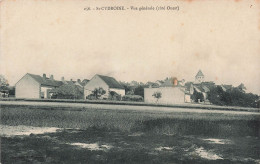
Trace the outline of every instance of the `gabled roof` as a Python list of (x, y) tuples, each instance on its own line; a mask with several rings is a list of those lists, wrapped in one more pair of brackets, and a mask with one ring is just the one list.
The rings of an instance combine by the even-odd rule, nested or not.
[(186, 90), (190, 90), (191, 87), (193, 87), (193, 83), (191, 82), (186, 82), (184, 86), (186, 89)]
[(198, 92), (205, 92), (203, 88), (202, 87), (198, 85), (194, 85), (194, 89)]
[(224, 84), (220, 85), (220, 86), (222, 89), (222, 90), (226, 92), (227, 90), (231, 90), (232, 89), (232, 85), (222, 85)]
[(201, 92), (209, 92), (210, 90), (210, 84), (211, 84), (210, 82), (208, 86), (206, 82), (205, 84), (203, 83), (199, 84), (193, 84), (193, 85), (196, 90), (196, 91)]
[(199, 76), (204, 76), (204, 75), (201, 70), (199, 70), (196, 76), (196, 77)]
[(83, 81), (79, 82), (79, 83), (81, 86), (85, 86), (89, 81), (88, 79), (84, 79)]
[(72, 85), (76, 82), (74, 81), (70, 81), (72, 80), (68, 81), (64, 81), (63, 83), (65, 84)]
[(203, 85), (201, 87), (203, 88), (204, 92), (209, 92), (210, 90), (207, 86)]
[(158, 81), (154, 82), (160, 85), (164, 83), (164, 81), (162, 80), (156, 80)]
[(110, 87), (108, 88), (113, 88), (124, 89), (124, 87), (123, 86), (119, 84), (119, 82), (112, 77), (100, 75), (96, 75), (99, 77)]
[(225, 89), (229, 90), (232, 89), (232, 85), (221, 85), (226, 88)]
[(215, 83), (211, 81), (207, 82), (201, 82), (201, 85), (208, 86), (206, 87), (211, 87), (215, 85)]
[(28, 73), (27, 74), (37, 81), (39, 83), (42, 85), (51, 86), (57, 87), (62, 85), (63, 83), (62, 81), (50, 80), (52, 79), (46, 78), (46, 79), (40, 76), (41, 75), (36, 75)]

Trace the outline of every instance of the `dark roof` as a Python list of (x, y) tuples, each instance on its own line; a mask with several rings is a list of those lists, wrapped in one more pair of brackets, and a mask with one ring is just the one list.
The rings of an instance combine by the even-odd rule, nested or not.
[(197, 91), (205, 92), (209, 92), (210, 90), (210, 85), (206, 85), (202, 83), (200, 84), (193, 84), (195, 89), (197, 89)]
[(174, 80), (171, 78), (167, 80), (162, 84), (161, 85), (160, 87), (173, 87), (174, 85)]
[[(171, 78), (167, 79), (164, 83), (159, 86), (161, 87), (173, 87), (180, 86), (180, 84), (178, 82), (177, 78)], [(174, 80), (177, 80), (177, 85), (174, 85)]]
[(223, 90), (224, 91), (231, 90), (232, 89), (232, 85), (220, 85), (220, 86)]
[(199, 70), (196, 76), (196, 77), (199, 76), (204, 76), (204, 75), (201, 70)]
[(114, 88), (123, 89), (125, 88), (121, 85), (120, 85), (118, 81), (117, 81), (112, 77), (100, 75), (96, 75), (99, 76), (110, 88)]
[(62, 85), (63, 83), (62, 81), (50, 80), (52, 79), (46, 78), (46, 79), (42, 77), (39, 75), (29, 74), (28, 72), (29, 77), (30, 76), (34, 79), (39, 83), (42, 85), (51, 86), (57, 87)]
[(151, 81), (148, 82), (144, 85), (155, 87), (159, 87), (159, 84), (158, 83), (150, 82)]
[(185, 86), (186, 90), (190, 91), (190, 88), (193, 87), (193, 83), (191, 82), (186, 82), (184, 86)]
[(200, 84), (210, 87), (215, 85), (215, 83), (211, 81), (207, 82), (203, 82)]
[(64, 80), (65, 84), (72, 85), (76, 82), (74, 81), (65, 81)]
[(88, 79), (84, 79), (83, 81), (79, 82), (81, 86), (85, 86), (89, 81)]
[(229, 90), (232, 89), (232, 85), (221, 85), (226, 88), (225, 89)]

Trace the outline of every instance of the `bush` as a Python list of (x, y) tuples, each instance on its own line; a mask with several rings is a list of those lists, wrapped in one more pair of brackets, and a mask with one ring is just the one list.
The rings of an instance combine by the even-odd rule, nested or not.
[(86, 95), (86, 99), (91, 100), (97, 100), (96, 96), (92, 94), (91, 94), (87, 96)]
[(92, 91), (92, 95), (95, 96), (96, 99), (100, 99), (102, 96), (103, 95), (106, 93), (106, 90), (105, 90), (101, 87), (97, 88), (96, 88)]
[(119, 101), (121, 100), (121, 95), (120, 95), (114, 91), (110, 91), (109, 93), (108, 100)]
[(162, 97), (162, 93), (158, 91), (157, 92), (153, 92), (155, 93), (152, 95), (155, 99), (156, 97), (156, 102), (158, 102), (158, 100)]
[(139, 102), (143, 101), (143, 97), (139, 95), (126, 95), (122, 97), (122, 100), (125, 101), (134, 101)]
[(81, 88), (75, 85), (65, 84), (57, 88), (52, 89), (51, 92), (52, 93), (54, 93), (51, 95), (51, 99), (83, 99), (83, 88)]

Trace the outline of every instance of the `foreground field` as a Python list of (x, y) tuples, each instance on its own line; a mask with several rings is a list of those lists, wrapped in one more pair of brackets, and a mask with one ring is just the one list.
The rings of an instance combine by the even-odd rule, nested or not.
[[(209, 163), (259, 163), (260, 155), (260, 141), (259, 137), (260, 119), (259, 114), (242, 112), (232, 113), (219, 112), (215, 113), (192, 112), (158, 111), (145, 110), (140, 111), (132, 110), (113, 110), (77, 108), (78, 109), (62, 108), (39, 108), (5, 106), (1, 108), (1, 146), (2, 152), (1, 157), (2, 163), (11, 163), (18, 161), (29, 163), (35, 163), (39, 162), (48, 163)], [(46, 133), (40, 134), (45, 131)]]

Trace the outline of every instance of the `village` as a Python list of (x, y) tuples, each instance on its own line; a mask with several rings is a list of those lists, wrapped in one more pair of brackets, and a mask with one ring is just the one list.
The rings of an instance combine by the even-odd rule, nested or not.
[(88, 163), (114, 163), (135, 159), (134, 163), (143, 163), (143, 157), (150, 163), (165, 161), (177, 161), (177, 163), (191, 163), (198, 160), (200, 164), (212, 161), (219, 163), (223, 161), (233, 162), (259, 163), (259, 106), (259, 96), (246, 92), (246, 87), (242, 84), (236, 87), (229, 85), (217, 85), (212, 81), (208, 81), (200, 69), (194, 76), (194, 81), (179, 80), (175, 77), (170, 77), (152, 82), (143, 83), (135, 81), (129, 83), (118, 81), (113, 77), (96, 74), (90, 79), (67, 80), (63, 76), (59, 81), (55, 79), (53, 75), (47, 76), (44, 72), (43, 76), (27, 73), (13, 86), (8, 86), (8, 81), (1, 76), (1, 81), (6, 83), (1, 85), (1, 93), (4, 98), (0, 98), (1, 114), (0, 130), (2, 157), (2, 163), (15, 163), (18, 158), (26, 163), (35, 163), (39, 161), (43, 163), (77, 163), (81, 161)]
[[(23, 76), (15, 85), (12, 90), (15, 98), (36, 99), (62, 99), (97, 100), (120, 101), (134, 101), (155, 104), (186, 104), (191, 103), (210, 104), (223, 105), (222, 99), (230, 99), (231, 93), (230, 92), (235, 90), (235, 88), (245, 94), (246, 87), (242, 83), (238, 86), (234, 87), (231, 85), (217, 85), (212, 81), (206, 81), (205, 75), (200, 69), (194, 77), (194, 81), (185, 81), (185, 79), (180, 80), (176, 77), (168, 77), (163, 80), (158, 80), (154, 82), (148, 81), (150, 82), (145, 83), (134, 81), (130, 82), (124, 82), (118, 81), (113, 77), (96, 74), (95, 76), (90, 79), (82, 79), (72, 80), (74, 79), (67, 80), (63, 77), (59, 80), (54, 79), (54, 75), (47, 77), (45, 73), (42, 76), (28, 73)], [(256, 94), (254, 99), (243, 106), (252, 107), (259, 107), (259, 98)], [(6, 88), (6, 90), (2, 89), (2, 97), (12, 97)], [(223, 97), (219, 98), (220, 95), (225, 95), (225, 92), (229, 97)], [(223, 104), (227, 106), (232, 104)], [(214, 92), (216, 89), (217, 93)]]

